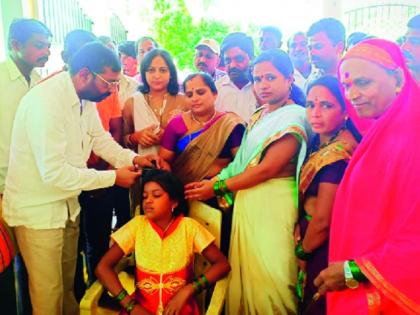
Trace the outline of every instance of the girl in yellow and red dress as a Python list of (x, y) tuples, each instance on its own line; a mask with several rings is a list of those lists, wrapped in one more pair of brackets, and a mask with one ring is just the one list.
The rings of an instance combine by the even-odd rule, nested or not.
[[(175, 175), (166, 171), (158, 170), (148, 170), (144, 176), (143, 199), (142, 203), (144, 214), (135, 217), (111, 236), (115, 243), (104, 256), (98, 265), (96, 272), (98, 279), (119, 302), (126, 313), (133, 314), (162, 314), (166, 315), (177, 314), (181, 315), (194, 314), (199, 314), (199, 310), (193, 295), (222, 278), (229, 272), (230, 267), (226, 258), (214, 244), (214, 238), (206, 229), (193, 219), (184, 217), (187, 211), (187, 205), (184, 199), (183, 185)], [(136, 270), (136, 290), (133, 296), (129, 296), (122, 286), (113, 268), (123, 256), (135, 252)], [(195, 253), (200, 253), (213, 265), (198, 279), (194, 281), (193, 266)]]

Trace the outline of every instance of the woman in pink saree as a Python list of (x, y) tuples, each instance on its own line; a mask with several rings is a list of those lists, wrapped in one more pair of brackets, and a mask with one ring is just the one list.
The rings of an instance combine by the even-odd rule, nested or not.
[(366, 314), (420, 314), (420, 291), (417, 286), (420, 281), (420, 186), (419, 182), (420, 166), (420, 91), (408, 71), (399, 47), (395, 44), (386, 40), (372, 39), (364, 41), (350, 49), (341, 62), (339, 68), (339, 77), (344, 87), (346, 97), (351, 103), (360, 118), (371, 118), (375, 119), (353, 156), (338, 190), (334, 206), (330, 238), (329, 267), (323, 270), (315, 280), (320, 294), (330, 291), (327, 296), (327, 306), (328, 314), (351, 315)]

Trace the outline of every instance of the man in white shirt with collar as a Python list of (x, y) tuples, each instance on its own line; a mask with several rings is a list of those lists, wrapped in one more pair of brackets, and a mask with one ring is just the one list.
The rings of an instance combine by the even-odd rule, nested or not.
[[(18, 105), (21, 99), (30, 88), (40, 80), (39, 74), (35, 71), (34, 67), (43, 67), (47, 61), (50, 54), (50, 48), (51, 32), (44, 24), (37, 20), (33, 19), (16, 19), (11, 24), (9, 28), (8, 45), (9, 54), (8, 59), (0, 64), (0, 176), (0, 224), (5, 224), (2, 221), (2, 210), (1, 204), (9, 158), (10, 143), (13, 123)], [(0, 286), (2, 289), (2, 297), (0, 300), (0, 309), (6, 314), (12, 314), (16, 312), (16, 298), (14, 293), (15, 283), (13, 269), (13, 262), (4, 272), (0, 273)], [(19, 255), (15, 260), (17, 262), (15, 272), (17, 276), (18, 290), (19, 296), (18, 301), (24, 302), (18, 306), (21, 312), (30, 311), (27, 309), (29, 303), (25, 303), (25, 294), (29, 294), (25, 285), (23, 264)]]
[[(125, 187), (132, 185), (141, 173), (136, 167), (151, 166), (154, 160), (160, 166), (161, 160), (154, 156), (140, 157), (128, 149), (124, 149), (114, 141), (110, 134), (103, 129), (94, 103), (84, 101), (98, 102), (110, 94), (117, 86), (120, 78), (121, 65), (116, 54), (99, 42), (85, 44), (70, 60), (68, 72), (64, 71), (56, 74), (34, 87), (23, 97), (16, 114), (12, 135), (9, 166), (3, 202), (3, 215), (7, 223), (14, 228), (17, 241), (29, 274), (29, 284), (33, 314), (78, 314), (78, 306), (73, 293), (73, 286), (79, 228), (78, 223), (80, 208), (78, 196), (82, 190), (90, 190), (111, 186), (115, 184)], [(119, 169), (115, 170), (99, 171), (85, 167), (91, 151)]]
[(226, 69), (228, 75), (220, 79), (215, 82), (218, 92), (218, 96), (216, 100), (216, 108), (220, 111), (227, 111), (236, 113), (247, 122), (256, 109), (257, 101), (254, 95), (252, 84), (249, 77), (250, 76), (249, 69), (251, 61), (254, 56), (254, 47), (252, 39), (244, 33), (236, 32), (226, 36), (221, 45), (221, 49)]
[(325, 75), (337, 76), (337, 67), (345, 48), (345, 27), (340, 21), (334, 18), (324, 18), (312, 24), (308, 30), (307, 35), (309, 42), (309, 50), (312, 67), (312, 71), (307, 79), (305, 87), (305, 93), (309, 84), (316, 79)]
[(306, 35), (304, 32), (296, 32), (288, 41), (288, 53), (294, 67), (294, 82), (297, 86), (303, 90), (305, 89), (305, 84), (307, 79), (311, 73), (312, 70), (309, 55), (308, 43)]
[(3, 193), (9, 157), (9, 149), (13, 123), (15, 114), (19, 103), (21, 99), (29, 90), (34, 85), (41, 79), (39, 74), (33, 69), (36, 67), (43, 67), (48, 60), (50, 53), (50, 41), (52, 35), (47, 27), (39, 21), (32, 19), (19, 19), (13, 21), (9, 29), (9, 37), (8, 41), (9, 51), (9, 58), (4, 62), (0, 63), (0, 165), (0, 195)]

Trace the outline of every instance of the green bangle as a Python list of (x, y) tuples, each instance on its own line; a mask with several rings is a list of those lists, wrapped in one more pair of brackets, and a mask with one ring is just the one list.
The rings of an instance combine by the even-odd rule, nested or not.
[(309, 259), (311, 257), (311, 253), (309, 253), (305, 252), (302, 245), (303, 241), (301, 239), (296, 246), (295, 249), (295, 253), (296, 257), (300, 259), (305, 261)]
[(223, 196), (223, 192), (221, 191), (220, 182), (221, 181), (215, 181), (213, 185), (213, 190), (216, 196)]
[(233, 193), (231, 192), (226, 192), (223, 197), (226, 201), (229, 206), (231, 207), (233, 204), (234, 199), (233, 198)]
[(136, 304), (136, 302), (133, 298), (126, 306), (125, 309), (128, 312), (126, 313), (131, 313), (131, 312), (134, 308)]
[(194, 289), (194, 293), (197, 294), (201, 293), (203, 289), (203, 288), (199, 280), (196, 280), (192, 282), (193, 287)]
[(297, 283), (296, 288), (296, 292), (299, 300), (302, 301), (303, 301), (304, 285), (306, 275), (305, 271), (301, 270), (299, 270), (298, 275)]
[(350, 269), (354, 279), (358, 281), (359, 282), (364, 282), (368, 280), (364, 274), (362, 272), (359, 267), (354, 260), (350, 260), (348, 261)]
[(118, 302), (121, 302), (128, 294), (128, 292), (124, 289), (122, 289), (115, 298)]
[(231, 191), (227, 188), (227, 186), (225, 180), (221, 180), (220, 183), (222, 193), (225, 194)]
[(202, 287), (207, 289), (210, 286), (208, 280), (205, 275), (202, 275), (198, 280), (202, 286)]

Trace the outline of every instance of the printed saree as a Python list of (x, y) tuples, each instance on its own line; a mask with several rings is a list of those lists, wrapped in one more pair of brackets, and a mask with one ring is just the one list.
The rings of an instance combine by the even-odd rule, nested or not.
[[(300, 228), (300, 234), (302, 239), (304, 238), (312, 217), (305, 212), (304, 205), (308, 194), (312, 196), (314, 192), (308, 193), (312, 190), (308, 187), (317, 187), (320, 183), (317, 174), (323, 175), (321, 171), (332, 172), (330, 166), (337, 162), (342, 161), (348, 162), (354, 149), (354, 145), (342, 140), (336, 140), (309, 155), (301, 170), (299, 188), (299, 194), (301, 203), (299, 206), (300, 210), (298, 223)], [(313, 282), (320, 272), (328, 266), (328, 250), (329, 244), (328, 239), (313, 251), (306, 263), (305, 271), (299, 271), (297, 293), (302, 299), (300, 303), (300, 309), (305, 312), (315, 315), (325, 315), (326, 311), (326, 301), (325, 297), (321, 297), (316, 303), (312, 303), (312, 298), (318, 289), (314, 286)], [(330, 180), (337, 179), (339, 174), (332, 176), (326, 177)], [(334, 171), (338, 171), (338, 169), (333, 167)], [(342, 176), (342, 171), (338, 173)]]

